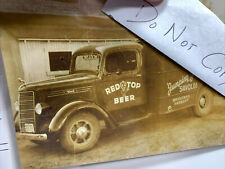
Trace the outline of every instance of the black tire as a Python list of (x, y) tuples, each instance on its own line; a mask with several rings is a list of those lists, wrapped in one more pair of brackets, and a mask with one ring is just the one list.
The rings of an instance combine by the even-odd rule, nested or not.
[(207, 88), (205, 87), (201, 87), (198, 91), (196, 97), (196, 101), (195, 99), (196, 105), (194, 107), (194, 112), (196, 116), (201, 117), (207, 116), (212, 110), (213, 104), (213, 95), (211, 91)]
[(97, 142), (99, 138), (101, 130), (100, 125), (98, 120), (94, 115), (89, 113), (82, 112), (77, 114), (76, 114), (69, 118), (65, 123), (60, 134), (60, 141), (61, 145), (67, 152), (74, 153), (78, 153), (91, 149)]

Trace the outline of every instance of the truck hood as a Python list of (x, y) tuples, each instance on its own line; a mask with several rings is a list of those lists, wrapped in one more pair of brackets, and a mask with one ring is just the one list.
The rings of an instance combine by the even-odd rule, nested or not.
[(77, 85), (82, 84), (91, 83), (97, 80), (98, 78), (99, 77), (95, 74), (81, 73), (77, 73), (75, 74), (58, 77), (51, 79), (37, 82), (25, 83), (20, 86), (19, 89), (20, 93), (21, 91), (34, 90), (52, 89), (56, 88), (65, 87), (72, 85)]

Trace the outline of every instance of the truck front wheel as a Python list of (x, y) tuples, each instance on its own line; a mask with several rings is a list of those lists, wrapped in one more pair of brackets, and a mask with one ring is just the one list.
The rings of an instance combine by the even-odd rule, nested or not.
[(100, 125), (98, 120), (93, 114), (87, 113), (82, 112), (74, 115), (66, 121), (64, 126), (62, 129), (60, 137), (60, 142), (63, 148), (67, 151), (71, 153), (77, 153), (85, 151), (91, 149), (97, 142), (99, 138), (100, 134)]
[(194, 111), (195, 115), (200, 116), (198, 117), (203, 117), (207, 115), (212, 111), (213, 101), (213, 95), (211, 91), (205, 87), (203, 87), (199, 89), (196, 96), (196, 105), (194, 107)]

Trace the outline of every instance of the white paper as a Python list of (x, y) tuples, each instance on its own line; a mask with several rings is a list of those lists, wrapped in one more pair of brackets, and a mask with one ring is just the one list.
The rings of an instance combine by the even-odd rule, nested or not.
[(225, 96), (225, 26), (223, 22), (219, 20), (217, 16), (197, 0), (163, 0), (163, 2), (157, 5), (154, 5), (144, 0), (108, 0), (102, 11), (150, 44), (155, 47), (206, 83)]
[(8, 90), (6, 82), (2, 61), (1, 50), (0, 53), (0, 169), (20, 169), (17, 154), (16, 141), (15, 132), (13, 126), (13, 121), (11, 117), (12, 117), (10, 113), (12, 113), (11, 108), (11, 106), (9, 98)]

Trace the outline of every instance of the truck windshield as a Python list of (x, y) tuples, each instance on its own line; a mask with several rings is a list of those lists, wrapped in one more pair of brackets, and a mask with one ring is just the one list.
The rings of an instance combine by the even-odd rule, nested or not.
[(100, 59), (100, 55), (98, 54), (86, 54), (82, 55), (78, 55), (75, 60), (75, 69), (74, 67), (75, 72), (80, 71), (90, 71), (95, 72), (97, 73), (99, 69)]

